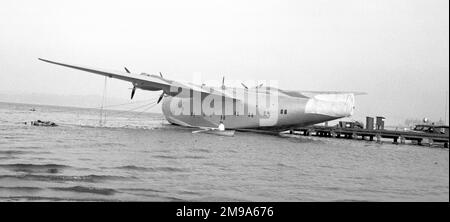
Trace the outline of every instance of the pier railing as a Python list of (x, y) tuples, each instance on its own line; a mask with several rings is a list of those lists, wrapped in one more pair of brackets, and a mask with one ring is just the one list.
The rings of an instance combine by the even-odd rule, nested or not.
[(431, 133), (426, 133), (410, 131), (388, 130), (384, 129), (375, 130), (356, 128), (344, 128), (338, 127), (320, 126), (314, 125), (312, 126), (295, 128), (290, 130), (289, 133), (294, 134), (298, 134), (306, 136), (311, 136), (330, 137), (335, 138), (358, 139), (367, 140), (373, 141), (375, 138), (377, 142), (381, 142), (382, 138), (391, 139), (393, 140), (393, 143), (405, 143), (406, 140), (413, 141), (417, 142), (418, 145), (430, 145), (442, 144), (446, 148), (448, 148), (449, 138), (449, 134)]

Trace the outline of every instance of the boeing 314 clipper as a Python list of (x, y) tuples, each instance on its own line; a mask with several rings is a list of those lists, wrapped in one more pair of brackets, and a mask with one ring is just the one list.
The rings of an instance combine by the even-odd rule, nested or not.
[(39, 58), (39, 60), (49, 63), (71, 68), (125, 81), (132, 83), (133, 87), (131, 94), (132, 100), (136, 89), (155, 91), (162, 91), (157, 103), (162, 102), (162, 112), (169, 123), (177, 125), (200, 129), (192, 133), (201, 132), (216, 131), (220, 134), (228, 135), (230, 130), (234, 135), (234, 130), (256, 130), (280, 132), (291, 129), (325, 122), (353, 115), (355, 107), (355, 95), (360, 95), (366, 93), (354, 92), (308, 91), (283, 90), (272, 86), (259, 85), (255, 87), (248, 87), (242, 83), (242, 87), (226, 87), (222, 79), (222, 86), (208, 86), (204, 84), (185, 83), (164, 78), (161, 73), (157, 75), (132, 73), (125, 67), (125, 72), (117, 71), (110, 71), (61, 63)]

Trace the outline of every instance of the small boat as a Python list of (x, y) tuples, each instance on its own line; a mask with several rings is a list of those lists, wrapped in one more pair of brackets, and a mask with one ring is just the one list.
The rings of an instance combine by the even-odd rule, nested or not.
[(234, 136), (235, 130), (227, 130), (226, 131), (225, 126), (221, 120), (220, 123), (217, 128), (211, 127), (200, 127), (199, 126), (200, 130), (193, 131), (192, 133), (205, 133), (217, 135), (224, 136)]
[(217, 135), (224, 136), (234, 136), (235, 130), (220, 130), (216, 128), (207, 128), (209, 129), (204, 129), (191, 132), (194, 133), (204, 133)]
[(235, 130), (208, 130), (210, 131), (205, 131), (205, 133), (217, 135), (224, 136), (234, 136)]
[(39, 120), (35, 121), (31, 121), (30, 125), (35, 126), (47, 126), (52, 127), (59, 126), (55, 123), (50, 121), (44, 121)]

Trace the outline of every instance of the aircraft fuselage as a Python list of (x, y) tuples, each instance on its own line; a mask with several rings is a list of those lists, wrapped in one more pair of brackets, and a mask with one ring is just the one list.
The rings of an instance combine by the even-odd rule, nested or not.
[[(188, 97), (167, 96), (163, 98), (162, 111), (166, 118), (170, 123), (179, 125), (201, 127), (217, 127), (221, 121), (228, 129), (253, 128), (277, 128), (279, 129), (311, 125), (333, 120), (352, 115), (354, 107), (354, 94), (320, 94), (312, 97), (292, 96), (280, 92), (275, 100), (264, 104), (258, 101), (236, 100), (218, 99), (222, 103), (217, 112), (211, 113), (204, 113), (204, 109), (206, 105), (208, 109), (215, 109), (214, 104), (208, 102), (205, 104), (205, 98), (201, 98), (201, 102), (196, 105), (202, 107), (201, 111), (196, 110), (192, 96)], [(173, 111), (174, 107), (184, 111), (177, 113)]]

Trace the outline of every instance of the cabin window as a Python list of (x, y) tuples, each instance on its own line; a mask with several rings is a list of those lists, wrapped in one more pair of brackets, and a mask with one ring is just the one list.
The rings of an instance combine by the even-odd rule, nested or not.
[(280, 114), (283, 114), (283, 109), (281, 109), (280, 112)]
[(287, 109), (285, 109), (284, 112), (284, 114), (287, 114)]

